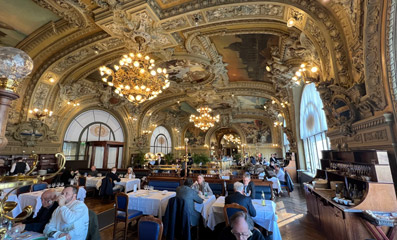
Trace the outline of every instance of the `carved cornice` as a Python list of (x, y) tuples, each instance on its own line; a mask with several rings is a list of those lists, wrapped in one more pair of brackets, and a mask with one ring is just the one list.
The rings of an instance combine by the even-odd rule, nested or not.
[(387, 69), (389, 84), (391, 91), (392, 98), (396, 101), (397, 97), (397, 71), (396, 73), (397, 68), (396, 55), (397, 51), (396, 44), (396, 40), (397, 34), (395, 30), (397, 26), (397, 16), (396, 18), (397, 10), (397, 0), (391, 0), (389, 3), (387, 17), (386, 48), (387, 46), (386, 57)]
[(366, 15), (364, 41), (365, 70), (366, 80), (366, 88), (367, 96), (372, 97), (378, 98), (377, 103), (377, 107), (381, 110), (385, 108), (387, 104), (386, 102), (381, 63), (381, 32), (383, 1), (379, 0), (369, 0), (366, 9)]

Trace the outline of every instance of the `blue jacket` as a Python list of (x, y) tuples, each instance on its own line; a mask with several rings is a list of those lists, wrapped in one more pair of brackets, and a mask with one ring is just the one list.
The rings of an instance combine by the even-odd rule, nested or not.
[(230, 195), (225, 198), (225, 204), (226, 204), (236, 203), (246, 208), (248, 212), (251, 217), (255, 217), (256, 215), (256, 211), (252, 203), (252, 201), (250, 197), (245, 196), (238, 192), (236, 192)]
[(167, 240), (174, 240), (174, 238), (187, 240), (191, 240), (190, 229), (190, 219), (189, 212), (187, 208), (186, 201), (178, 197), (174, 197), (169, 200), (167, 208), (164, 217), (163, 215), (164, 230), (164, 234)]

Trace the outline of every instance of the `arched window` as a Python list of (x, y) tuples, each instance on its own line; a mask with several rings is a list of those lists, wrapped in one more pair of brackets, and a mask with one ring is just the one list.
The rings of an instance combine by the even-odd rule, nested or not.
[[(124, 135), (120, 124), (116, 118), (106, 111), (98, 110), (89, 110), (78, 115), (70, 124), (67, 130), (64, 138), (63, 151), (67, 160), (95, 160), (90, 164), (95, 164), (98, 168), (112, 166), (121, 167), (123, 147), (120, 143), (124, 142)], [(108, 156), (104, 156), (106, 147), (107, 149)], [(103, 160), (106, 159), (105, 164), (108, 166), (105, 166)]]
[(168, 131), (165, 127), (161, 126), (158, 126), (153, 132), (150, 143), (150, 152), (155, 153), (161, 152), (165, 154), (171, 153), (172, 149), (171, 139), (170, 135)]
[[(284, 132), (283, 135), (283, 140), (284, 150), (285, 152), (289, 152), (290, 150), (290, 143), (286, 134)], [(286, 121), (284, 120), (283, 126), (286, 127)]]
[(314, 173), (318, 167), (320, 169), (321, 150), (329, 150), (329, 140), (326, 136), (327, 126), (325, 114), (323, 108), (323, 104), (319, 94), (315, 87), (313, 83), (305, 86), (302, 95), (300, 107), (300, 132), (301, 138), (304, 144), (304, 150), (306, 162), (307, 170), (308, 170)]

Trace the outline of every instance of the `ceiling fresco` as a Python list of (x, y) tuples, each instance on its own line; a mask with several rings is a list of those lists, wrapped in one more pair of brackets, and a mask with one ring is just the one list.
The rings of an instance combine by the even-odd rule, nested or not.
[(161, 67), (165, 67), (169, 75), (169, 79), (177, 83), (199, 83), (205, 81), (210, 75), (209, 70), (209, 66), (205, 66), (204, 64), (191, 60), (172, 60), (167, 62), (160, 65)]
[(211, 37), (211, 40), (215, 45), (219, 54), (223, 56), (223, 60), (228, 64), (227, 68), (228, 72), (229, 81), (233, 82), (238, 81), (271, 81), (267, 78), (265, 69), (266, 65), (266, 62), (271, 59), (271, 48), (279, 45), (279, 37), (277, 36), (265, 34), (243, 34), (241, 35), (219, 36)]
[(265, 104), (268, 100), (267, 98), (258, 97), (246, 96), (237, 96), (238, 103), (238, 107), (241, 109), (263, 109), (263, 108)]
[(51, 21), (55, 21), (60, 19), (60, 17), (56, 15), (49, 10), (40, 7), (36, 4), (30, 0), (0, 0), (0, 45), (11, 46), (16, 46), (18, 42), (22, 40), (34, 31), (45, 24)]

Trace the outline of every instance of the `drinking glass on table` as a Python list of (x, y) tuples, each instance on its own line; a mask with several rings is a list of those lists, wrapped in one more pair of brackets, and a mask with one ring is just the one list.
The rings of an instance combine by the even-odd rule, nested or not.
[(59, 187), (60, 186), (60, 182), (57, 182), (56, 185), (56, 187)]
[(60, 186), (63, 187), (64, 185), (63, 181), (62, 183), (61, 181)]
[(52, 183), (51, 186), (53, 188), (55, 188), (56, 184), (57, 183)]
[(148, 185), (144, 185), (144, 190), (148, 190)]

